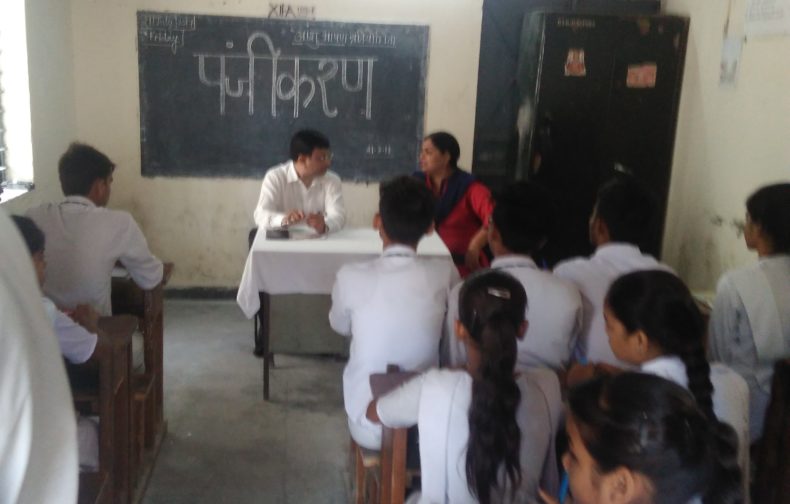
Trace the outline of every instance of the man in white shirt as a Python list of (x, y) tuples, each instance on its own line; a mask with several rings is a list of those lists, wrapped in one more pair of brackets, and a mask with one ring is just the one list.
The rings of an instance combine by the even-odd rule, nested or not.
[(341, 180), (335, 173), (328, 171), (332, 156), (328, 139), (322, 133), (312, 130), (301, 130), (293, 135), (290, 144), (290, 161), (270, 168), (264, 178), (258, 203), (254, 212), (254, 219), (257, 226), (264, 229), (303, 223), (312, 228), (319, 234), (336, 231), (342, 228), (345, 221), (345, 210), (343, 201)]
[(31, 261), (15, 228), (4, 212), (0, 209), (0, 318), (0, 439), (0, 502), (21, 503), (76, 502), (78, 481), (77, 440), (74, 411), (63, 364), (55, 337), (43, 308)]
[(651, 256), (641, 253), (639, 246), (651, 233), (654, 217), (654, 210), (651, 194), (631, 176), (621, 175), (600, 187), (589, 225), (591, 242), (597, 249), (590, 258), (574, 258), (562, 262), (555, 267), (554, 274), (575, 284), (583, 298), (583, 320), (582, 331), (574, 352), (574, 361), (604, 363), (627, 369), (634, 367), (616, 358), (609, 344), (603, 314), (603, 304), (609, 286), (618, 276), (632, 271), (650, 269), (671, 269)]
[(358, 444), (369, 449), (380, 449), (381, 427), (370, 422), (365, 415), (372, 396), (369, 380), (370, 374), (386, 372), (388, 364), (398, 365), (403, 371), (422, 371), (438, 364), (439, 345), (449, 289), (461, 279), (451, 259), (418, 258), (416, 250), (419, 239), (432, 229), (435, 203), (433, 197), (426, 187), (410, 177), (399, 177), (380, 186), (379, 212), (373, 221), (383, 241), (384, 250), (381, 257), (372, 261), (346, 265), (338, 272), (332, 294), (332, 306), (328, 317), (332, 328), (342, 335), (351, 336), (350, 357), (343, 374), (344, 400), (351, 435)]
[[(533, 183), (521, 182), (509, 186), (496, 197), (495, 205), (488, 231), (488, 242), (495, 258), (490, 268), (503, 270), (517, 278), (525, 288), (528, 301), (526, 317), (530, 323), (524, 338), (518, 341), (517, 369), (544, 367), (560, 371), (566, 369), (582, 323), (582, 301), (578, 290), (569, 282), (539, 269), (532, 258), (545, 244), (555, 222), (555, 212), (550, 194), (543, 188)], [(445, 363), (453, 367), (465, 364), (466, 358), (463, 344), (453, 336), (453, 328), (458, 316), (458, 297), (462, 283), (451, 290), (445, 327)]]
[(61, 308), (73, 309), (79, 304), (90, 304), (103, 316), (111, 315), (111, 273), (118, 261), (123, 265), (137, 284), (143, 289), (152, 289), (162, 281), (163, 263), (151, 254), (142, 231), (128, 212), (107, 209), (115, 165), (101, 152), (85, 144), (73, 143), (60, 159), (59, 174), (62, 189), (66, 197), (62, 202), (45, 204), (30, 210), (28, 215), (46, 235), (47, 242), (46, 257), (48, 272), (43, 291)]

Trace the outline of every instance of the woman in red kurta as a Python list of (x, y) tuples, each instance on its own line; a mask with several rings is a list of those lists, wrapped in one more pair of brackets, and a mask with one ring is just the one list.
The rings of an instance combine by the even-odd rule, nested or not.
[(460, 153), (460, 147), (454, 136), (445, 132), (435, 132), (424, 139), (420, 156), (420, 171), (414, 174), (425, 182), (437, 199), (435, 222), (436, 231), (447, 246), (462, 277), (479, 268), (488, 265), (488, 259), (482, 251), (487, 242), (487, 225), (494, 206), (488, 188), (468, 173), (458, 168), (457, 163)]

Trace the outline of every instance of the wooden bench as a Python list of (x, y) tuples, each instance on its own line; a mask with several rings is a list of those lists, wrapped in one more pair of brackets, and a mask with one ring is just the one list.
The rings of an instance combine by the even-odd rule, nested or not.
[(149, 290), (142, 290), (128, 277), (114, 277), (112, 284), (112, 305), (114, 314), (129, 314), (137, 318), (139, 328), (143, 336), (143, 350), (145, 369), (143, 374), (134, 374), (131, 381), (133, 402), (132, 415), (133, 420), (131, 470), (132, 485), (134, 489), (132, 501), (139, 502), (143, 495), (166, 430), (163, 408), (163, 310), (164, 288), (173, 271), (173, 263), (165, 263), (162, 283)]
[(102, 317), (99, 321), (99, 339), (92, 359), (81, 365), (67, 364), (67, 369), (76, 408), (81, 414), (99, 416), (99, 471), (95, 473), (83, 473), (80, 477), (79, 503), (129, 503), (131, 488), (130, 457), (130, 417), (131, 403), (130, 392), (131, 336), (137, 326), (137, 320), (130, 316)]

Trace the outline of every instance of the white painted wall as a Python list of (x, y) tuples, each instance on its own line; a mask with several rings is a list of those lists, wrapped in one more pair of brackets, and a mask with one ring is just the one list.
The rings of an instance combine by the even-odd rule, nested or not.
[[(71, 0), (74, 54), (73, 63), (77, 131), (75, 136), (107, 153), (117, 164), (110, 206), (130, 210), (141, 225), (154, 252), (162, 258), (177, 263), (171, 286), (231, 287), (238, 284), (246, 255), (248, 230), (253, 226), (252, 214), (261, 181), (235, 179), (145, 178), (140, 177), (138, 75), (136, 45), (136, 10), (153, 10), (247, 16), (268, 16), (268, 3), (254, 0)], [(425, 130), (448, 129), (457, 135), (462, 146), (462, 164), (470, 165), (474, 121), (482, 0), (304, 0), (293, 3), (316, 6), (316, 19), (323, 20), (426, 24), (430, 26), (430, 39)], [(369, 225), (378, 200), (377, 185), (343, 184), (350, 226)]]
[[(9, 128), (30, 128), (22, 135), (32, 142), (27, 147), (32, 150), (15, 158), (12, 154), (10, 162), (15, 163), (15, 176), (21, 173), (20, 178), (29, 180), (32, 175), (36, 185), (36, 190), (2, 205), (8, 213), (22, 213), (29, 207), (62, 197), (57, 174), (57, 161), (75, 134), (73, 58), (71, 38), (71, 17), (69, 3), (61, 0), (4, 0), (17, 5), (24, 4), (27, 51), (27, 67), (29, 86), (29, 119), (9, 123)], [(26, 93), (19, 93), (13, 98), (20, 101), (26, 99)], [(27, 107), (25, 102), (16, 102), (18, 108)], [(24, 47), (24, 38), (16, 48)], [(12, 71), (24, 70), (15, 65)], [(25, 117), (28, 113), (20, 113), (19, 117)]]
[[(723, 31), (729, 2), (722, 0), (666, 0), (666, 12), (691, 16), (691, 25), (676, 144), (663, 256), (694, 289), (713, 289), (720, 274), (729, 269), (755, 260), (755, 255), (747, 251), (734, 223), (744, 219), (745, 201), (749, 194), (762, 185), (790, 178), (790, 37), (749, 38), (743, 48), (740, 71), (736, 88), (720, 88), (718, 83)], [(733, 0), (730, 32), (741, 33), (746, 0)]]

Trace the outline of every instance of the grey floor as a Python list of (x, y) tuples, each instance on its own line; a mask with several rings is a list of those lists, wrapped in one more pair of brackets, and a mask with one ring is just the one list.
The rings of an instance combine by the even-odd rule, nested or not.
[(271, 402), (263, 402), (261, 361), (252, 355), (252, 322), (245, 319), (234, 302), (166, 300), (165, 309), (165, 409), (168, 431), (143, 502), (147, 504), (210, 503), (349, 503), (348, 434), (342, 402), (342, 363), (332, 358), (277, 356), (271, 384)]

